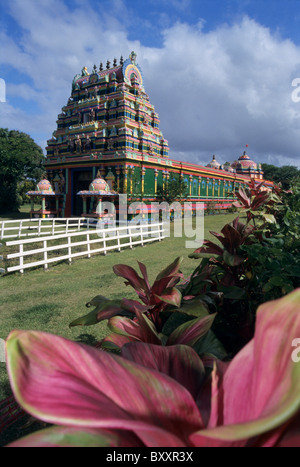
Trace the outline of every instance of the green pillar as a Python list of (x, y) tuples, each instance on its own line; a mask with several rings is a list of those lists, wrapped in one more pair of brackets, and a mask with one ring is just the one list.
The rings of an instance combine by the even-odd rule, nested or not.
[(55, 198), (56, 204), (57, 218), (59, 215), (59, 198), (57, 197)]

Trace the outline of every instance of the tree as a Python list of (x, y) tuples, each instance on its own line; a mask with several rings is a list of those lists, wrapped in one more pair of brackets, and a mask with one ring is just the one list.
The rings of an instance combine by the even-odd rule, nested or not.
[(12, 211), (18, 211), (22, 198), (19, 194), (19, 190), (24, 184), (25, 180), (30, 180), (36, 183), (43, 173), (43, 168), (44, 156), (41, 147), (37, 145), (31, 137), (25, 133), (15, 130), (11, 130), (0, 128), (0, 213)]
[(269, 164), (262, 164), (262, 169), (264, 172), (264, 177), (266, 180), (270, 180), (277, 184), (281, 183), (284, 189), (289, 189), (291, 183), (294, 178), (300, 175), (300, 171), (294, 166), (287, 166), (277, 167), (273, 165)]
[(157, 194), (157, 198), (162, 201), (165, 201), (170, 204), (175, 201), (181, 200), (187, 193), (187, 188), (188, 190), (187, 183), (180, 176), (176, 177), (175, 176), (164, 183), (164, 187), (158, 185)]

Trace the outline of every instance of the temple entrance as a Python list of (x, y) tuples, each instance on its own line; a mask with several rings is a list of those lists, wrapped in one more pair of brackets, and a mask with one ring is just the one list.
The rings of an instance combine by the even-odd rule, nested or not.
[[(81, 196), (77, 196), (77, 192), (84, 190), (89, 190), (89, 186), (93, 179), (93, 173), (91, 168), (86, 170), (82, 169), (73, 169), (72, 172), (72, 215), (79, 217), (83, 212), (83, 201)], [(88, 213), (90, 208), (90, 200), (88, 197), (87, 202), (87, 207)]]

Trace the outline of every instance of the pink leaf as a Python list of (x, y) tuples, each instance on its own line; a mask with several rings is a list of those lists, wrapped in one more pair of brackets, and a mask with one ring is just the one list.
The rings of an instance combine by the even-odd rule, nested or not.
[(223, 249), (218, 245), (208, 240), (205, 240), (203, 243), (204, 246), (201, 247), (195, 250), (194, 253), (209, 253), (218, 255), (222, 255), (223, 253)]
[(179, 257), (175, 259), (173, 263), (172, 263), (159, 274), (158, 275), (156, 278), (155, 282), (165, 277), (168, 277), (173, 276), (178, 274), (181, 276), (183, 275), (181, 274), (179, 274), (179, 272), (181, 264), (183, 260), (183, 257)]
[(280, 427), (294, 417), (300, 411), (300, 365), (292, 360), (291, 344), (295, 336), (300, 336), (300, 288), (285, 297), (265, 304), (259, 307), (257, 314), (256, 329), (254, 339), (240, 351), (230, 364), (224, 378), (223, 388), (224, 392), (224, 426), (202, 432), (201, 435), (225, 440), (240, 440), (259, 435), (268, 431), (278, 429), (280, 434)]
[(144, 264), (138, 262), (139, 267), (144, 279), (146, 287), (147, 293), (148, 298), (150, 295), (151, 288), (148, 277), (147, 270)]
[(132, 267), (126, 265), (121, 264), (113, 266), (113, 270), (116, 275), (125, 278), (128, 282), (136, 291), (139, 295), (143, 296), (147, 295), (145, 293), (147, 289), (146, 283), (145, 283), (144, 279), (141, 278)]
[(199, 319), (198, 318), (184, 323), (174, 330), (167, 340), (167, 345), (172, 345), (177, 344), (188, 345), (192, 347), (198, 340), (208, 332), (211, 327), (216, 316), (216, 312), (215, 314), (211, 314)]
[(156, 370), (169, 376), (174, 379), (189, 390), (193, 397), (196, 398), (205, 377), (205, 370), (202, 361), (194, 350), (190, 347), (182, 345), (178, 346), (171, 346), (165, 347), (154, 345), (142, 345), (138, 343), (131, 343), (125, 345), (122, 349), (121, 353), (125, 358), (149, 368)]
[(135, 432), (146, 445), (151, 446), (154, 441), (160, 446), (183, 446), (188, 435), (201, 427), (201, 418), (196, 405), (189, 392), (175, 381), (160, 373), (140, 366), (115, 355), (81, 344), (72, 342), (60, 337), (40, 332), (28, 331), (12, 331), (7, 340), (7, 364), (12, 390), (17, 401), (25, 410), (38, 419), (54, 424), (82, 427), (112, 429), (123, 429)]
[(150, 322), (144, 314), (138, 313), (138, 322), (134, 322), (134, 321), (128, 318), (118, 317), (114, 317), (109, 321), (108, 325), (111, 331), (122, 335), (131, 336), (140, 341), (150, 343), (161, 345), (161, 342), (156, 332), (155, 327), (152, 322)]
[(137, 338), (129, 335), (121, 335), (116, 333), (112, 333), (107, 336), (101, 341), (101, 348), (108, 350), (117, 350), (121, 349), (124, 345), (130, 342), (136, 342), (141, 340)]
[(171, 288), (178, 283), (180, 279), (176, 276), (167, 276), (154, 283), (152, 287), (151, 292), (152, 296), (155, 295), (160, 295), (167, 289)]
[(165, 289), (165, 290), (160, 296), (156, 295), (155, 296), (165, 303), (172, 305), (178, 308), (180, 307), (182, 296), (179, 290), (175, 288), (171, 288), (173, 289)]
[(8, 447), (112, 447), (143, 447), (144, 445), (137, 436), (130, 432), (122, 430), (116, 430), (112, 431), (100, 429), (80, 428), (54, 426), (34, 433), (10, 444)]
[(143, 305), (139, 302), (135, 300), (127, 299), (123, 299), (121, 303), (122, 308), (135, 314), (136, 314), (137, 311), (144, 313), (149, 308), (145, 305)]

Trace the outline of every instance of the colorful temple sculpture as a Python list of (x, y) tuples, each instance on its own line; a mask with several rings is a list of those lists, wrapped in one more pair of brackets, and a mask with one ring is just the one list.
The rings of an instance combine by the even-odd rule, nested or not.
[(187, 193), (183, 201), (208, 203), (214, 201), (219, 208), (230, 207), (234, 199), (232, 194), (237, 187), (247, 185), (251, 178), (263, 179), (263, 172), (245, 153), (234, 163), (219, 164), (214, 156), (212, 162), (205, 167), (190, 163), (170, 159), (168, 143), (159, 128), (160, 123), (159, 118), (144, 88), (142, 71), (136, 61), (136, 55), (133, 51), (127, 60), (120, 59), (119, 65), (115, 58), (112, 65), (107, 61), (105, 70), (101, 62), (98, 70), (95, 65), (91, 73), (85, 68), (73, 79), (71, 95), (58, 117), (57, 126), (52, 138), (48, 140), (46, 164), (47, 176), (52, 185), (63, 179), (64, 185), (53, 189), (57, 199), (55, 213), (63, 217), (86, 215), (99, 217), (101, 209), (101, 201), (104, 196), (115, 200), (117, 194), (127, 194), (128, 201), (138, 199), (149, 205), (156, 200), (159, 187), (167, 187), (168, 181), (177, 178), (186, 181)]

